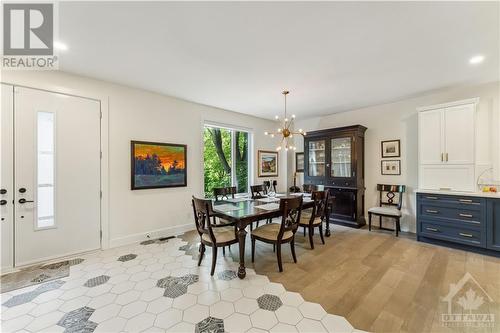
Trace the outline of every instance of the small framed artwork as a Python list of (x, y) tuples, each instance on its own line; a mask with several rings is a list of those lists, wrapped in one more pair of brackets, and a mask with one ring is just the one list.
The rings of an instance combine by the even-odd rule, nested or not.
[(400, 149), (400, 140), (390, 140), (381, 142), (382, 158), (390, 158), (399, 157), (401, 156)]
[(258, 159), (257, 157), (258, 165), (258, 177), (278, 177), (278, 151), (270, 151), (258, 150)]
[(295, 155), (295, 160), (296, 172), (304, 172), (304, 153), (302, 152), (297, 152)]
[(159, 143), (155, 142), (131, 141), (131, 189), (134, 190), (160, 188), (179, 187), (183, 187), (187, 186), (187, 146), (181, 144)]
[(381, 163), (381, 174), (384, 175), (401, 175), (401, 161), (399, 160), (382, 160)]

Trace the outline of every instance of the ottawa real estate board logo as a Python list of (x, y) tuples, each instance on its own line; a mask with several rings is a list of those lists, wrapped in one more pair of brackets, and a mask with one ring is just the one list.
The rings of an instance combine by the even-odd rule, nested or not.
[(448, 294), (441, 298), (441, 300), (447, 309), (441, 313), (441, 322), (443, 326), (450, 327), (465, 327), (478, 328), (482, 327), (495, 328), (495, 314), (491, 310), (496, 308), (495, 302), (468, 271), (457, 283), (450, 284), (449, 290)]
[(57, 69), (57, 57), (54, 53), (54, 4), (50, 3), (3, 3), (2, 7), (3, 11), (3, 42), (2, 69), (45, 70)]

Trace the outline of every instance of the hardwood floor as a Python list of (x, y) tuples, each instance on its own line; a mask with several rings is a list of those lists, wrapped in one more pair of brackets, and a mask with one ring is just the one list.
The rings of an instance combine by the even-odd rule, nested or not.
[[(354, 229), (333, 225), (332, 237), (325, 238), (326, 244), (321, 246), (319, 236), (315, 236), (315, 249), (311, 250), (301, 230), (296, 235), (297, 264), (293, 263), (289, 247), (283, 247), (284, 273), (278, 273), (276, 257), (270, 245), (257, 243), (255, 264), (251, 263), (249, 237), (246, 244), (246, 267), (253, 267), (258, 273), (267, 275), (271, 281), (282, 283), (288, 290), (299, 292), (306, 300), (319, 303), (330, 313), (342, 315), (358, 329), (377, 332), (500, 332), (500, 258), (481, 255), (418, 242), (410, 235), (403, 235), (398, 238), (389, 233), (362, 229)], [(474, 290), (484, 303), (474, 313), (492, 313), (497, 321), (494, 327), (444, 327), (440, 316), (447, 313), (447, 303), (441, 300), (449, 293), (450, 284), (458, 283), (468, 271), (488, 295), (482, 294), (479, 288), (469, 280), (454, 299), (452, 313), (470, 313), (456, 303), (469, 289)], [(181, 237), (192, 243), (199, 242), (199, 237), (194, 230)], [(238, 260), (237, 246), (225, 255), (232, 255), (234, 260)], [(192, 247), (191, 253), (197, 257), (197, 247)], [(488, 296), (494, 300), (489, 303)]]

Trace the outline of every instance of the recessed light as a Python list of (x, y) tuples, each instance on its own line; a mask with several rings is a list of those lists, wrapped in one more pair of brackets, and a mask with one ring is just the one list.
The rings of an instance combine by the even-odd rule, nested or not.
[(54, 41), (53, 45), (55, 49), (63, 51), (66, 51), (68, 48), (66, 44), (56, 41)]
[(479, 64), (479, 63), (483, 62), (485, 57), (482, 55), (477, 55), (472, 57), (471, 57), (469, 61), (470, 64)]

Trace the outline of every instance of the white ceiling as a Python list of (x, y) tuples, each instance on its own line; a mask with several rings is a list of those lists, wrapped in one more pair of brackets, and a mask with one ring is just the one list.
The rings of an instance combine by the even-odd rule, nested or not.
[[(301, 118), (343, 111), (392, 101), (436, 89), (458, 85), (499, 80), (499, 2), (457, 2), (332, 2), (304, 3), (224, 2), (214, 3), (116, 2), (108, 3), (86, 2), (61, 2), (59, 8), (60, 40), (70, 48), (60, 56), (62, 70), (145, 89), (216, 107), (268, 118), (282, 113), (282, 89), (291, 90), (288, 102), (289, 111)], [(486, 61), (474, 67), (467, 62), (474, 54), (483, 54)]]

